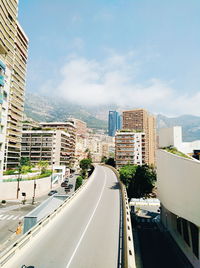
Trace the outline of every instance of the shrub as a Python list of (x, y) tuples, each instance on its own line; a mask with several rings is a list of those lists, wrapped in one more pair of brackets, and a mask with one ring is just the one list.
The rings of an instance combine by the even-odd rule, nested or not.
[(75, 190), (76, 190), (82, 185), (83, 179), (81, 176), (78, 176), (76, 180)]
[(6, 200), (2, 200), (1, 202), (2, 204), (6, 204)]

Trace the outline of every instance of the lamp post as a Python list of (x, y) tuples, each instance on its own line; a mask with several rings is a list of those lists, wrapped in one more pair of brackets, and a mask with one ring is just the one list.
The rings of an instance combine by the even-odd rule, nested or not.
[(19, 186), (20, 178), (21, 172), (21, 168), (20, 164), (18, 168), (18, 172), (17, 185), (17, 200), (19, 196), (20, 187), (19, 189)]
[(35, 198), (36, 184), (36, 180), (34, 178), (34, 188), (33, 192), (32, 205), (36, 204), (35, 203)]

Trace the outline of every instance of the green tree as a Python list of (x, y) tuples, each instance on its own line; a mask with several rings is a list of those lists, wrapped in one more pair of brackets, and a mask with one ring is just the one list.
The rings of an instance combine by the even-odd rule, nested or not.
[(115, 167), (116, 165), (114, 158), (110, 158), (112, 157), (108, 158), (105, 162), (105, 164)]
[(134, 178), (137, 167), (137, 165), (126, 165), (122, 167), (119, 171), (120, 176), (120, 180), (123, 182), (126, 187), (127, 188), (128, 188), (130, 183)]
[(20, 161), (20, 165), (23, 166), (31, 166), (31, 163), (29, 158), (25, 157), (21, 157)]
[(48, 161), (42, 161), (42, 160), (37, 163), (39, 164), (37, 164), (40, 169), (40, 173), (43, 174), (47, 171), (48, 165), (49, 167)]
[(82, 185), (83, 179), (81, 176), (78, 176), (76, 180), (75, 191), (77, 189)]
[(80, 168), (83, 170), (87, 170), (91, 167), (92, 161), (92, 159), (90, 158), (84, 158), (86, 159), (82, 159), (79, 164)]
[(142, 165), (144, 166), (138, 166), (134, 177), (132, 181), (131, 179), (128, 189), (128, 194), (129, 198), (138, 198), (146, 196), (150, 193), (151, 193), (156, 181), (156, 173), (154, 168), (150, 166), (146, 165)]
[(107, 159), (107, 157), (106, 156), (102, 156), (101, 161), (101, 163), (105, 163)]

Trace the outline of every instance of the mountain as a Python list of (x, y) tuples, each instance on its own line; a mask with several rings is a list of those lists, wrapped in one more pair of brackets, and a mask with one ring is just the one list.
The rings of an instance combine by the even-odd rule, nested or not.
[(190, 141), (199, 140), (200, 138), (200, 118), (199, 116), (189, 115), (184, 115), (177, 117), (170, 118), (160, 114), (157, 117), (157, 125), (158, 129), (160, 128), (176, 126), (182, 126), (183, 137), (183, 141)]
[[(62, 99), (49, 96), (44, 96), (30, 93), (26, 93), (25, 104), (25, 112), (27, 116), (32, 118), (38, 121), (63, 121), (70, 117), (74, 117), (85, 121), (90, 128), (102, 129), (107, 130), (107, 118), (109, 110), (116, 110), (121, 111), (132, 108), (130, 107), (121, 107), (114, 105), (88, 106), (73, 104), (67, 101)], [(184, 115), (177, 117), (172, 118), (159, 114), (157, 117), (157, 128), (169, 127), (176, 126), (182, 126), (183, 134), (183, 141), (191, 141), (195, 140), (200, 139), (200, 117), (191, 115)]]
[(95, 113), (91, 108), (87, 108), (86, 106), (77, 105), (66, 101), (59, 98), (53, 98), (49, 96), (43, 96), (35, 94), (30, 93), (26, 93), (25, 102), (25, 114), (30, 117), (37, 121), (64, 121), (70, 117), (74, 117), (78, 119), (82, 120), (86, 122), (89, 128), (94, 128), (107, 130), (107, 121), (99, 119), (96, 115), (98, 108)]

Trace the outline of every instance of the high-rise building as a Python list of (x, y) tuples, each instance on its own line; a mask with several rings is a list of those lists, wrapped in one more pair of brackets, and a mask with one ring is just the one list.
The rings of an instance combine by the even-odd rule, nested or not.
[(154, 116), (149, 114), (145, 109), (137, 109), (133, 110), (125, 111), (123, 113), (123, 129), (126, 130), (131, 130), (140, 131), (145, 133), (145, 163), (150, 164), (155, 164), (155, 159), (156, 139), (156, 131), (155, 118)]
[(119, 130), (121, 127), (121, 117), (117, 111), (109, 111), (108, 124), (108, 135), (114, 137), (117, 130)]
[(120, 168), (125, 165), (130, 164), (141, 165), (145, 163), (145, 133), (141, 132), (137, 133), (137, 132), (128, 131), (124, 132), (120, 131), (116, 133), (115, 138), (115, 154), (116, 168)]
[(0, 25), (1, 29), (0, 34), (0, 59), (5, 66), (5, 80), (9, 89), (7, 88), (8, 111), (7, 120), (6, 119), (7, 125), (1, 126), (6, 129), (6, 139), (4, 139), (4, 144), (1, 148), (5, 148), (5, 156), (4, 167), (5, 169), (15, 167), (19, 164), (20, 154), (20, 147), (22, 131), (22, 123), (24, 104), (24, 93), (25, 87), (26, 69), (27, 61), (28, 39), (26, 35), (20, 26), (17, 20), (18, 12), (18, 1), (14, 0), (1, 0), (0, 7)]

